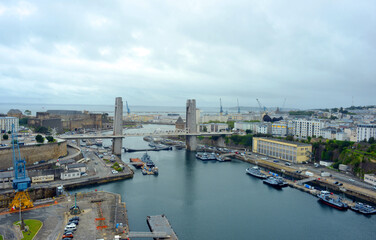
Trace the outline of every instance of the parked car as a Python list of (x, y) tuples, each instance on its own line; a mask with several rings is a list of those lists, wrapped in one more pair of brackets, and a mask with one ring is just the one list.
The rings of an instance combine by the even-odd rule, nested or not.
[(64, 230), (65, 231), (75, 231), (76, 230), (76, 226), (74, 225), (67, 225)]
[(77, 220), (72, 220), (71, 222), (70, 220), (68, 224), (74, 223), (75, 225), (79, 225), (79, 221)]
[(63, 240), (65, 238), (73, 238), (73, 234), (66, 234), (62, 236)]
[(353, 179), (349, 179), (349, 181), (354, 182), (356, 181)]
[(80, 220), (78, 216), (75, 216), (71, 218), (70, 217), (69, 221), (74, 220), (78, 220), (79, 221)]
[(274, 160), (273, 162), (278, 163), (279, 161), (278, 160)]
[(287, 166), (291, 166), (291, 163), (287, 162), (284, 164)]

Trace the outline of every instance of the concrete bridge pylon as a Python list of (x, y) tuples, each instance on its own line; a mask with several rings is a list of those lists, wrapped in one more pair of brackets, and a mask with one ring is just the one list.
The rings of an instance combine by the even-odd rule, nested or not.
[[(113, 135), (122, 135), (123, 133), (123, 104), (122, 97), (117, 97), (115, 100), (115, 110), (113, 126)], [(113, 154), (117, 155), (121, 155), (122, 145), (122, 138), (113, 138), (112, 141), (112, 150)]]
[[(194, 99), (188, 99), (186, 105), (186, 128), (188, 133), (197, 133), (197, 129), (196, 110), (196, 100)], [(186, 142), (187, 150), (190, 151), (196, 151), (197, 147), (197, 136), (186, 136)]]

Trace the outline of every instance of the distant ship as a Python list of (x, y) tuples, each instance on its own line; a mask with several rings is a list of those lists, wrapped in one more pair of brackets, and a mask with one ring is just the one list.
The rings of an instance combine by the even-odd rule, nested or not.
[(271, 176), (267, 177), (267, 178), (263, 180), (263, 183), (270, 185), (276, 188), (282, 188), (288, 186), (286, 182), (281, 178), (283, 177), (274, 176)]
[(342, 202), (342, 200), (340, 197), (336, 198), (332, 198), (331, 195), (332, 195), (330, 192), (326, 191), (321, 191), (317, 196), (319, 199), (319, 201), (325, 204), (340, 210), (347, 210), (348, 206), (346, 203)]
[(355, 211), (356, 212), (363, 213), (361, 214), (368, 215), (375, 214), (376, 212), (376, 208), (372, 207), (373, 206), (368, 205), (358, 202), (352, 207), (351, 206), (351, 210)]
[(205, 152), (203, 153), (198, 153), (196, 154), (196, 158), (204, 161), (213, 160), (217, 160), (217, 159), (214, 153), (209, 153), (209, 154)]
[(148, 156), (147, 152), (142, 156), (141, 160), (143, 163), (142, 170), (142, 174), (145, 175), (158, 175), (159, 173), (158, 169), (155, 165), (153, 161), (151, 160), (149, 154)]
[(256, 166), (255, 167), (249, 168), (246, 169), (246, 173), (255, 177), (262, 179), (266, 179), (267, 177), (267, 175), (261, 172), (260, 168)]

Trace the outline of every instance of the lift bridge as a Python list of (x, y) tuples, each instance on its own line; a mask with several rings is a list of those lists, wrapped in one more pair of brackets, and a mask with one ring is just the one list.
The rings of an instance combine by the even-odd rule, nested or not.
[[(12, 152), (14, 173), (13, 186), (16, 192), (15, 196), (9, 207), (11, 212), (21, 208), (22, 209), (29, 208), (33, 207), (33, 203), (30, 198), (29, 194), (27, 190), (31, 185), (31, 179), (27, 176), (26, 167), (26, 163), (25, 159), (21, 159), (21, 157), (18, 140), (17, 141), (17, 136), (14, 129), (14, 124), (12, 124)], [(17, 156), (15, 147), (16, 149), (17, 147), (18, 157)]]

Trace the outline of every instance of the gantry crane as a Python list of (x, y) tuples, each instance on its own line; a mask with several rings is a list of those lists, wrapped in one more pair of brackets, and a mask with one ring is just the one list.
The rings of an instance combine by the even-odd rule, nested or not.
[[(25, 159), (21, 159), (21, 157), (18, 140), (17, 141), (17, 136), (15, 133), (14, 124), (12, 124), (12, 147), (13, 169), (14, 173), (13, 186), (16, 192), (15, 196), (9, 207), (11, 212), (21, 208), (22, 209), (29, 208), (33, 207), (33, 203), (31, 199), (27, 190), (31, 185), (31, 179), (27, 176), (26, 167), (26, 163)], [(18, 152), (18, 158), (16, 155), (16, 151), (16, 147)]]

